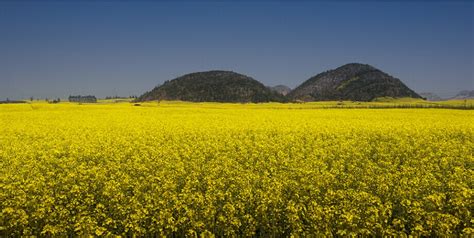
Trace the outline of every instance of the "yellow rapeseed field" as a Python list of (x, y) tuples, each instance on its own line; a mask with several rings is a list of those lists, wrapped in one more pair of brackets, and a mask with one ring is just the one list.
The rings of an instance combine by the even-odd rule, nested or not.
[(135, 106), (129, 103), (87, 105), (34, 103), (17, 105), (0, 105), (0, 237), (28, 235), (47, 236), (109, 235), (132, 236), (257, 236), (261, 237), (300, 236), (342, 236), (351, 235), (384, 236), (431, 236), (456, 235), (473, 236), (474, 184), (474, 111), (441, 109), (309, 109), (271, 104), (255, 105), (197, 103), (152, 103)]

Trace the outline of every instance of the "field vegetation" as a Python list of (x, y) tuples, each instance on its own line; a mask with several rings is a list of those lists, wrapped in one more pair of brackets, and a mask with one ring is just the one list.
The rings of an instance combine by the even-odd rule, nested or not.
[[(291, 104), (268, 103), (258, 104), (187, 103), (179, 102), (115, 103), (100, 102), (96, 104), (48, 103), (10, 104), (0, 105), (0, 236), (112, 236), (246, 236), (267, 237), (292, 236), (343, 236), (352, 235), (375, 236), (473, 236), (474, 184), (474, 110), (418, 108), (382, 109), (377, 106), (396, 107), (400, 102), (387, 101), (366, 103), (350, 102), (326, 102)], [(409, 101), (405, 105), (427, 105), (425, 101)], [(348, 110), (337, 107), (360, 108)]]

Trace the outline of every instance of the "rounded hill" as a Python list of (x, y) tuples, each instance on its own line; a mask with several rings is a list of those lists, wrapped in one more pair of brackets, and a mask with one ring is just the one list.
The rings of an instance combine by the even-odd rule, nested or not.
[(199, 72), (187, 74), (169, 81), (140, 96), (136, 101), (169, 100), (176, 100), (196, 102), (272, 102), (270, 101), (280, 102), (285, 101), (285, 97), (273, 91), (254, 79), (245, 75), (229, 71), (221, 71), (215, 70), (213, 71)]
[(315, 101), (349, 100), (356, 101), (370, 101), (379, 97), (387, 97), (400, 98), (404, 97), (421, 98), (418, 94), (409, 88), (399, 80), (376, 68), (367, 64), (351, 63), (342, 66), (336, 69), (327, 71), (319, 74), (309, 79), (289, 93), (287, 96), (292, 100)]

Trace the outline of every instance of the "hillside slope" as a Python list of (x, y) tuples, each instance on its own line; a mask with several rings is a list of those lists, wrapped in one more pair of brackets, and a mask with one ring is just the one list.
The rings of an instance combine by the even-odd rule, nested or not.
[(324, 72), (312, 77), (286, 95), (292, 100), (315, 101), (349, 100), (356, 101), (370, 101), (378, 97), (388, 97), (399, 98), (404, 97), (421, 98), (418, 94), (409, 88), (398, 79), (391, 76), (369, 65), (354, 63), (350, 63), (342, 66), (336, 69)]
[(166, 100), (176, 100), (196, 102), (272, 102), (270, 101), (281, 102), (286, 101), (285, 97), (267, 88), (261, 83), (250, 77), (230, 71), (208, 71), (204, 72), (199, 72), (188, 74), (166, 82), (162, 85), (156, 87), (152, 90), (141, 95), (136, 101)]

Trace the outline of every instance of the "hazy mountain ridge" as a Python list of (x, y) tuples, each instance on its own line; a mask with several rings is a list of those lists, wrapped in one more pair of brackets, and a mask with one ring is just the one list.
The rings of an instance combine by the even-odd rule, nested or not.
[(274, 86), (269, 86), (268, 88), (280, 94), (285, 96), (290, 92), (291, 92), (292, 89), (289, 87), (285, 85), (278, 85)]
[(429, 101), (440, 101), (444, 100), (443, 98), (434, 93), (429, 92), (425, 92), (423, 93), (419, 93), (419, 95)]
[(474, 90), (465, 90), (458, 92), (455, 96), (447, 97), (442, 97), (437, 95), (437, 94), (429, 92), (420, 93), (420, 97), (421, 96), (427, 100), (430, 101), (434, 101), (453, 100), (474, 99)]
[(465, 90), (461, 91), (455, 96), (449, 99), (473, 99), (474, 97), (474, 90)]

